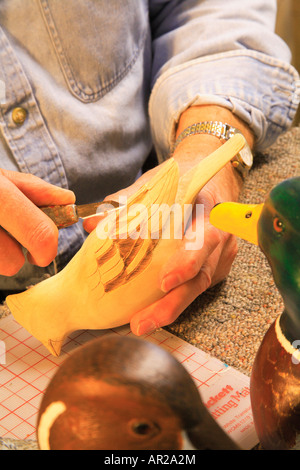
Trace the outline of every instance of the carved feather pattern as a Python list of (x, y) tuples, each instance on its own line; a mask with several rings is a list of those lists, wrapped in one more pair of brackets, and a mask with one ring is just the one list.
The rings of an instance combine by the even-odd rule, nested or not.
[(132, 279), (146, 269), (151, 262), (153, 251), (158, 244), (165, 226), (169, 223), (169, 214), (175, 199), (178, 186), (179, 173), (177, 163), (171, 158), (164, 164), (164, 171), (159, 172), (156, 178), (152, 179), (151, 184), (145, 185), (129, 200), (125, 208), (113, 214), (111, 221), (107, 219), (102, 223), (107, 224), (111, 222), (111, 227), (108, 231), (108, 235), (94, 254), (97, 264), (97, 272), (99, 276), (99, 281), (103, 288), (102, 294), (109, 292)]

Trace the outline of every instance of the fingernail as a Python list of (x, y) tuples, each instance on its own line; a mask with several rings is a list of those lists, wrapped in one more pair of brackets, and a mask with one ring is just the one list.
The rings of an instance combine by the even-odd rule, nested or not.
[(150, 333), (157, 329), (158, 327), (155, 322), (154, 322), (151, 320), (144, 320), (139, 323), (137, 329), (137, 336), (141, 336), (145, 334)]
[(171, 274), (169, 275), (167, 275), (163, 280), (161, 284), (161, 287), (162, 291), (166, 293), (178, 286), (180, 284), (180, 280), (178, 276), (179, 275), (175, 275)]

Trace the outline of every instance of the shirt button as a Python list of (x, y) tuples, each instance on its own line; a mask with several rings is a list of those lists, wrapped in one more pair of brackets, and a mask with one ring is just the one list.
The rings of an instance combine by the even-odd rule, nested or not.
[(13, 109), (12, 114), (12, 118), (14, 123), (18, 125), (22, 125), (24, 122), (27, 116), (27, 112), (24, 108), (20, 107), (17, 107)]

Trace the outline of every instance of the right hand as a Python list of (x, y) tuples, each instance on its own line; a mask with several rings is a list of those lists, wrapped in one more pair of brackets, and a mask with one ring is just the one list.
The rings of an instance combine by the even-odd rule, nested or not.
[(75, 196), (73, 192), (50, 184), (33, 175), (0, 169), (0, 274), (6, 276), (13, 276), (19, 271), (25, 262), (25, 258), (22, 247), (27, 250), (27, 258), (30, 263), (43, 267), (48, 266), (54, 259), (57, 253), (58, 237), (58, 230), (53, 221), (40, 210), (37, 206), (61, 204), (71, 204), (75, 202)]

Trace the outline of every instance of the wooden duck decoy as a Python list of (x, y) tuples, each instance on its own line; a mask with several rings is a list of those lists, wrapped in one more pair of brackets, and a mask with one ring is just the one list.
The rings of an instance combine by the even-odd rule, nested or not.
[[(43, 281), (22, 293), (8, 296), (6, 302), (15, 319), (35, 337), (45, 345), (53, 355), (59, 355), (65, 337), (73, 331), (83, 329), (103, 329), (116, 327), (129, 323), (132, 316), (164, 295), (159, 284), (159, 274), (162, 267), (178, 247), (188, 220), (184, 213), (186, 206), (192, 206), (199, 191), (211, 178), (243, 148), (246, 140), (240, 135), (236, 135), (192, 169), (179, 178), (179, 170), (177, 162), (172, 158), (165, 163), (151, 180), (129, 198), (127, 204), (117, 212), (110, 212), (87, 238), (82, 247), (63, 270), (54, 276)], [(172, 212), (172, 207), (180, 208), (180, 214)]]
[(40, 450), (159, 450), (200, 449), (238, 449), (238, 447), (218, 425), (203, 404), (198, 391), (190, 375), (177, 359), (159, 346), (137, 337), (108, 334), (80, 347), (65, 360), (49, 383), (40, 406), (37, 425), (38, 443)]
[(300, 342), (300, 205), (300, 177), (285, 180), (272, 189), (265, 202), (256, 206), (243, 204), (222, 203), (214, 207), (210, 215), (210, 220), (213, 225), (258, 245), (266, 256), (271, 268), (275, 283), (283, 299), (284, 305), (284, 311), (271, 326), (264, 337), (256, 356), (252, 370), (250, 386), (253, 415), (258, 436), (262, 446), (266, 449), (275, 449), (284, 450), (300, 448), (300, 353), (298, 349)]

